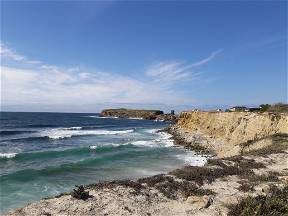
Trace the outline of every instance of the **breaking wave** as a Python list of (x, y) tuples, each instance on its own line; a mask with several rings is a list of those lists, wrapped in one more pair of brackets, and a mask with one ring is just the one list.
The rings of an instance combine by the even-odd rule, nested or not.
[(67, 129), (64, 128), (60, 129), (53, 129), (40, 132), (40, 135), (43, 137), (48, 137), (51, 139), (57, 139), (70, 138), (74, 136), (80, 136), (99, 135), (115, 135), (122, 134), (131, 133), (134, 131), (133, 129), (125, 130), (82, 130), (78, 128), (79, 129)]

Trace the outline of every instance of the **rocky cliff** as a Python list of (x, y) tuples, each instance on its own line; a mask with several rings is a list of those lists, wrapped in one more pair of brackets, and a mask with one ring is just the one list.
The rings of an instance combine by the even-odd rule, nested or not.
[(185, 145), (199, 145), (211, 149), (220, 157), (226, 157), (236, 155), (242, 152), (246, 152), (252, 150), (259, 149), (271, 144), (277, 134), (288, 134), (288, 113), (264, 113), (230, 112), (182, 112), (179, 117), (177, 123), (171, 128), (171, 132), (181, 137), (185, 140)]

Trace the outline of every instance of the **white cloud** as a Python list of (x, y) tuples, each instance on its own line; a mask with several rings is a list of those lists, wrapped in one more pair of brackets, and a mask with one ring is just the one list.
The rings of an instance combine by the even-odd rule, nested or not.
[(6, 58), (19, 62), (29, 64), (41, 64), (41, 61), (35, 60), (31, 60), (29, 59), (25, 56), (21, 55), (17, 53), (6, 45), (4, 43), (0, 42), (0, 50), (1, 60), (2, 58)]
[[(199, 66), (208, 62), (216, 56), (217, 52), (212, 53), (209, 57), (193, 64), (186, 65), (180, 62), (164, 63), (159, 63), (148, 68), (148, 70), (143, 74), (142, 79), (136, 79), (108, 72), (86, 70), (76, 67), (72, 68), (68, 68), (45, 64), (40, 61), (33, 61), (24, 56), (13, 51), (8, 47), (1, 44), (1, 56), (23, 64), (29, 65), (29, 68), (10, 65), (1, 65), (0, 69), (1, 75), (1, 104), (6, 106), (9, 105), (40, 105), (44, 106), (53, 105), (71, 105), (75, 104), (88, 105), (107, 102), (112, 103), (127, 103), (156, 104), (188, 104), (194, 101), (193, 97), (182, 92), (173, 89), (168, 83), (178, 81), (198, 75), (189, 71), (194, 67)], [(147, 76), (153, 81), (146, 81), (145, 76)]]
[(193, 71), (194, 68), (199, 67), (206, 64), (215, 58), (217, 54), (218, 54), (223, 51), (219, 50), (213, 52), (208, 56), (208, 57), (194, 63), (188, 64), (178, 61), (174, 62), (161, 62), (154, 64), (147, 68), (146, 73), (146, 75), (152, 78), (153, 78), (154, 82), (164, 84), (162, 85), (169, 84), (170, 84), (176, 81), (185, 80), (190, 79), (188, 80), (199, 78), (200, 73)]
[(69, 69), (64, 69), (55, 71), (47, 70), (32, 70), (1, 66), (2, 96), (1, 102), (6, 105), (21, 104), (32, 104), (36, 103), (45, 105), (46, 104), (93, 104), (106, 102), (121, 103), (179, 103), (183, 102), (177, 93), (168, 92), (160, 86), (155, 86), (148, 82), (139, 81), (131, 78), (110, 73), (96, 72), (86, 72), (74, 73), (69, 71)]

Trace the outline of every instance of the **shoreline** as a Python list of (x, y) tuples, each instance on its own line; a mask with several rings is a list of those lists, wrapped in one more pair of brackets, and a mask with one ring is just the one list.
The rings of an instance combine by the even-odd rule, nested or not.
[[(225, 159), (210, 158), (204, 166), (186, 166), (172, 171), (166, 174), (161, 174), (134, 180), (119, 180), (102, 182), (84, 186), (84, 191), (89, 193), (88, 199), (78, 199), (73, 197), (73, 192), (62, 193), (57, 196), (43, 199), (37, 202), (29, 204), (22, 208), (10, 211), (4, 215), (81, 215), (172, 215), (227, 215), (229, 211), (227, 204), (231, 205), (237, 203), (239, 199), (250, 195), (254, 196), (267, 194), (272, 185), (276, 185), (281, 188), (287, 184), (288, 176), (286, 168), (286, 159), (288, 155), (287, 146), (287, 142), (282, 150), (275, 151), (272, 149), (269, 154), (254, 156), (256, 155), (237, 156)], [(265, 174), (270, 173), (274, 177)]]
[(169, 215), (214, 215), (233, 215), (237, 210), (239, 203), (248, 197), (269, 196), (275, 189), (280, 190), (287, 187), (288, 183), (287, 158), (288, 156), (288, 138), (287, 134), (279, 134), (272, 139), (270, 144), (257, 149), (251, 149), (246, 152), (242, 152), (230, 157), (219, 157), (216, 151), (208, 145), (207, 140), (200, 135), (184, 129), (174, 124), (160, 131), (167, 132), (172, 136), (175, 145), (179, 145), (199, 153), (209, 155), (207, 162), (204, 166), (193, 166), (189, 165), (176, 169), (165, 174), (161, 174), (132, 180), (118, 180), (101, 182), (81, 187), (71, 192), (64, 193), (54, 197), (49, 197), (27, 205), (23, 208), (11, 210), (3, 215), (86, 215)]

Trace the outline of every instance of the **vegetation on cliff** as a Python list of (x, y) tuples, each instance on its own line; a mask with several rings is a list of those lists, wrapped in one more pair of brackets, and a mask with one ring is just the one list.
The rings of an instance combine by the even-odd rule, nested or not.
[(100, 114), (100, 116), (109, 117), (128, 118), (135, 118), (151, 120), (166, 121), (174, 121), (176, 118), (177, 117), (173, 114), (164, 114), (164, 112), (160, 110), (147, 110), (133, 109), (129, 109), (121, 108), (119, 109), (104, 109)]
[(288, 104), (281, 103), (277, 103), (277, 104), (272, 105), (267, 108), (267, 112), (272, 112), (283, 113), (287, 113), (288, 111)]

